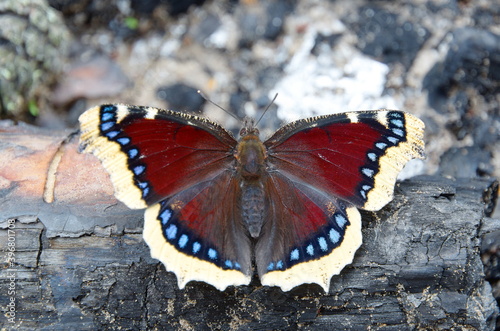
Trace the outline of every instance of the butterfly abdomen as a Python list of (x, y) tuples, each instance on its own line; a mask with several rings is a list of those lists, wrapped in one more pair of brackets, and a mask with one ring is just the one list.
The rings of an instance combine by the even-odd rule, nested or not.
[(259, 237), (263, 223), (263, 219), (265, 202), (265, 194), (264, 190), (262, 186), (256, 183), (248, 184), (244, 182), (242, 186), (241, 205), (242, 217), (245, 224), (250, 234), (254, 238)]

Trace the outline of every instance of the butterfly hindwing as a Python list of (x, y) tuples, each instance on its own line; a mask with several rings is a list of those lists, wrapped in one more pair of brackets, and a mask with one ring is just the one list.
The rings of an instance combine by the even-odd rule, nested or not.
[(200, 117), (155, 108), (120, 105), (103, 105), (89, 110), (80, 117), (82, 146), (85, 152), (93, 153), (99, 158), (110, 175), (115, 191), (115, 196), (130, 208), (145, 208), (200, 181), (214, 177), (230, 167), (234, 161), (230, 152), (237, 143), (228, 132), (218, 125)]
[(355, 252), (361, 244), (361, 222), (359, 213), (356, 208), (346, 202), (326, 194), (302, 182), (295, 182), (277, 172), (270, 174), (266, 186), (271, 201), (266, 214), (266, 222), (256, 246), (256, 265), (263, 285), (282, 287), (283, 292), (304, 283), (317, 283), (327, 292), (332, 275), (338, 274), (346, 265), (352, 262)]
[(345, 200), (360, 208), (368, 210), (379, 210), (392, 199), (396, 177), (408, 160), (423, 157), (423, 124), (421, 120), (407, 113), (399, 111), (382, 110), (371, 111), (353, 112), (324, 116), (297, 121), (284, 126), (265, 142), (268, 152), (268, 163), (275, 169), (289, 178), (294, 178), (319, 188), (331, 195)]
[(214, 286), (220, 290), (224, 290), (228, 285), (243, 285), (249, 283), (252, 274), (250, 242), (243, 224), (237, 205), (240, 189), (231, 172), (226, 171), (209, 182), (202, 182), (184, 191), (148, 208), (145, 215), (144, 237), (151, 250), (152, 257), (156, 258), (163, 262), (168, 270), (174, 272), (177, 276), (179, 287), (183, 288), (186, 283), (192, 280), (204, 281)]

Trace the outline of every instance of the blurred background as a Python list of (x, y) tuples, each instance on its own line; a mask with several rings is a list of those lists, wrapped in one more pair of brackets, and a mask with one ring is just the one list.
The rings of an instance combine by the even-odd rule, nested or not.
[[(163, 0), (1, 0), (0, 8), (0, 118), (26, 122), (50, 129), (77, 128), (77, 119), (87, 108), (104, 103), (124, 103), (200, 113), (221, 124), (236, 134), (242, 124), (206, 101), (196, 91), (201, 90), (214, 102), (240, 117), (247, 116), (259, 117), (277, 92), (277, 98), (260, 124), (263, 139), (286, 122), (310, 116), (348, 111), (385, 108), (405, 110), (421, 118), (426, 124), (426, 160), (412, 162), (405, 170), (403, 177), (421, 174), (437, 174), (450, 177), (500, 177), (500, 2), (487, 0), (341, 1), (300, 0), (185, 1)], [(500, 279), (498, 263), (487, 276), (494, 282)], [(500, 236), (489, 248), (499, 252)], [(497, 210), (492, 217), (500, 218)]]

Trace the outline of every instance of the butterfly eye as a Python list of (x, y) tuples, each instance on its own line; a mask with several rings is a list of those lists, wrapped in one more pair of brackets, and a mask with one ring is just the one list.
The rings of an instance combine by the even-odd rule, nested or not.
[(259, 135), (259, 131), (256, 127), (255, 120), (251, 118), (247, 117), (244, 120), (244, 124), (242, 129), (240, 131), (240, 137), (243, 137), (249, 135)]
[(245, 127), (240, 130), (240, 137), (244, 137), (250, 135), (254, 135), (258, 136), (259, 135), (259, 131), (257, 128), (253, 127)]

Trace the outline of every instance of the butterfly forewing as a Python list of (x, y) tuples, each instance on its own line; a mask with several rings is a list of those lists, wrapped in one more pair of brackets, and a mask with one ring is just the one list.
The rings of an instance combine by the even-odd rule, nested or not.
[(270, 168), (288, 177), (297, 179), (325, 191), (331, 195), (342, 199), (358, 207), (370, 210), (378, 210), (391, 200), (395, 181), (399, 172), (407, 161), (413, 158), (422, 158), (423, 142), (423, 123), (412, 115), (398, 111), (364, 111), (325, 116), (293, 122), (277, 131), (265, 144), (268, 150), (268, 163)]
[(234, 166), (234, 159), (231, 151), (237, 143), (225, 129), (207, 120), (194, 116), (148, 107), (134, 107), (122, 105), (105, 105), (90, 109), (80, 117), (82, 134), (81, 139), (86, 152), (91, 152), (98, 156), (109, 173), (114, 186), (116, 197), (131, 208), (144, 208), (202, 181), (209, 179)]

